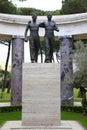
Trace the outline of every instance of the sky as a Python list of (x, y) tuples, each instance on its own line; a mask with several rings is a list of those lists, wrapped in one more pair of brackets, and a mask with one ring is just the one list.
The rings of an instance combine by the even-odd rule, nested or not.
[(16, 4), (17, 7), (27, 7), (31, 8), (29, 7), (39, 9), (46, 11), (49, 11), (61, 9), (62, 4), (62, 0), (28, 0), (21, 2), (20, 2), (17, 0), (12, 0), (13, 3)]
[(0, 61), (5, 61), (6, 60), (7, 50), (8, 49), (7, 46), (0, 44)]
[[(0, 64), (2, 62), (6, 62), (7, 55), (8, 49), (8, 47), (2, 44), (0, 44)], [(30, 53), (29, 49), (30, 51), (29, 44), (30, 43), (25, 42), (24, 45), (24, 62), (27, 63), (31, 62), (30, 59)], [(12, 54), (11, 56), (12, 52), (10, 51), (9, 65), (11, 66), (11, 62), (12, 56), (11, 58)], [(39, 54), (38, 58), (38, 62), (41, 62), (41, 57)], [(54, 57), (55, 63), (56, 61), (57, 63), (56, 58), (54, 53)], [(44, 60), (44, 54), (43, 56), (43, 62)]]
[[(2, 62), (6, 62), (7, 55), (8, 51), (8, 47), (2, 44), (0, 44), (0, 64)], [(30, 58), (29, 49), (29, 45), (30, 44), (26, 43), (24, 45), (24, 53), (25, 51), (24, 56), (24, 61), (26, 62), (30, 62)], [(12, 52), (10, 51), (9, 65), (11, 65), (11, 56)]]

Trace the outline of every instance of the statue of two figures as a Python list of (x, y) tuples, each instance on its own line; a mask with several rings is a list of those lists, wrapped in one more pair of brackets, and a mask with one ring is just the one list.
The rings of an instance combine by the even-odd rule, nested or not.
[(32, 21), (29, 21), (26, 27), (25, 34), (25, 41), (27, 41), (27, 33), (29, 29), (30, 31), (29, 41), (30, 49), (30, 54), (31, 62), (33, 63), (37, 62), (38, 58), (38, 55), (39, 49), (42, 55), (42, 52), (40, 42), (40, 38), (38, 33), (39, 31), (39, 27), (45, 28), (44, 44), (45, 48), (45, 61), (43, 62), (47, 63), (51, 63), (53, 59), (53, 45), (55, 41), (54, 32), (54, 30), (58, 32), (59, 30), (55, 22), (50, 19), (52, 19), (52, 15), (49, 13), (47, 16), (48, 21), (40, 23), (37, 23), (37, 15), (35, 14), (32, 15)]

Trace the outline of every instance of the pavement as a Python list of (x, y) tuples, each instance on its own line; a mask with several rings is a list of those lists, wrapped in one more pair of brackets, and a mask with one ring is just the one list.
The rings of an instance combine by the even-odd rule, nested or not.
[(37, 126), (33, 128), (34, 127), (30, 126), (25, 127), (27, 126), (22, 126), (22, 122), (20, 121), (7, 121), (1, 128), (0, 130), (12, 130), (10, 129), (15, 130), (86, 130), (76, 121), (61, 121), (61, 126), (56, 126), (54, 129), (52, 126), (48, 128), (48, 125), (46, 128), (42, 127), (42, 129), (40, 126), (40, 128)]
[(0, 103), (0, 107), (6, 106), (10, 106), (11, 105), (10, 102), (6, 102), (4, 103)]
[[(10, 106), (12, 104), (10, 102), (6, 102), (4, 103), (0, 103), (0, 107), (3, 106)], [(81, 102), (74, 102), (74, 106), (82, 106)]]
[(82, 106), (81, 102), (74, 102), (74, 106)]

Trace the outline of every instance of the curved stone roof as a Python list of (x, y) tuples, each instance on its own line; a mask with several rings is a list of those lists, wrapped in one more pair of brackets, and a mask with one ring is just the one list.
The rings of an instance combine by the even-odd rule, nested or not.
[[(65, 24), (69, 23), (78, 22), (87, 21), (87, 13), (82, 13), (78, 14), (74, 14), (68, 15), (63, 15), (53, 16), (53, 20), (58, 24), (62, 24), (67, 23)], [(28, 21), (31, 20), (31, 16), (17, 15), (13, 15), (0, 13), (0, 21), (12, 23), (27, 24)], [(36, 19), (40, 22), (45, 21), (47, 20), (46, 16), (38, 16), (38, 19)]]
[[(79, 14), (75, 14), (67, 15), (63, 15), (53, 16), (53, 20), (58, 24), (62, 24), (67, 23), (65, 24), (77, 22), (87, 21), (87, 13), (81, 13)], [(0, 13), (0, 21), (12, 23), (27, 24), (28, 21), (31, 20), (31, 16), (16, 15), (4, 14)], [(38, 19), (36, 19), (40, 22), (45, 21), (47, 20), (46, 16), (38, 16)]]
[[(58, 26), (60, 31), (59, 32), (55, 32), (55, 35), (59, 36), (68, 35), (74, 35), (83, 34), (87, 34), (87, 13), (81, 13), (79, 14), (63, 15), (53, 16), (52, 20), (53, 19), (56, 22)], [(28, 22), (28, 21), (32, 19), (31, 16), (16, 15), (4, 14), (0, 13), (0, 34), (9, 35), (17, 35), (24, 36), (24, 33), (26, 25)], [(37, 19), (38, 22), (42, 22), (47, 20), (47, 17), (45, 16), (38, 16)], [(44, 34), (44, 29), (40, 28), (40, 36), (43, 36)]]

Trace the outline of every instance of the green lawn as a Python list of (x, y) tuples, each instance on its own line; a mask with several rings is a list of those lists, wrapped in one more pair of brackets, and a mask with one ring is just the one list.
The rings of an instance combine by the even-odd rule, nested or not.
[(6, 90), (2, 93), (1, 89), (0, 88), (0, 102), (9, 102), (11, 98), (11, 94), (9, 93), (7, 93), (7, 89), (4, 89)]
[(6, 121), (12, 120), (10, 121), (15, 120), (21, 120), (21, 112), (10, 112), (6, 113), (0, 113), (0, 126)]
[(70, 112), (62, 112), (61, 117), (62, 120), (71, 120), (78, 121), (83, 127), (87, 129), (87, 115), (86, 117), (81, 114), (83, 113)]
[(82, 99), (77, 97), (79, 96), (78, 95), (79, 89), (74, 88), (73, 90), (74, 96), (74, 101), (77, 102), (81, 102)]
[[(87, 129), (87, 117), (85, 117), (81, 114), (83, 113), (68, 112), (62, 112), (61, 115), (61, 119), (64, 120), (74, 120), (75, 122), (75, 120), (79, 122), (83, 127)], [(0, 113), (0, 127), (5, 121), (12, 120), (21, 120), (21, 112), (9, 112), (7, 113)]]

